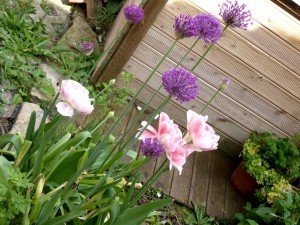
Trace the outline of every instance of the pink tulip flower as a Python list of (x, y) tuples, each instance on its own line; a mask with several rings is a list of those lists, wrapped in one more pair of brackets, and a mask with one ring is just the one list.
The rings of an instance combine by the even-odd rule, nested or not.
[(89, 91), (79, 83), (73, 80), (63, 80), (61, 86), (60, 93), (63, 100), (63, 101), (56, 104), (57, 109), (58, 113), (59, 113), (64, 116), (72, 117), (74, 113), (74, 110), (76, 110), (80, 113), (84, 114), (88, 114), (92, 112), (94, 108), (89, 97)]
[(188, 156), (192, 151), (192, 149), (190, 149), (188, 145), (184, 144), (182, 145), (173, 145), (173, 148), (166, 149), (166, 155), (169, 161), (170, 161), (169, 168), (171, 170), (173, 166), (179, 171), (179, 175), (181, 175), (183, 167), (183, 166), (186, 162), (186, 160)]
[[(157, 130), (150, 125), (147, 126), (147, 127), (142, 133), (138, 139), (143, 140), (147, 138), (157, 138), (164, 146), (166, 148), (170, 145), (175, 143), (179, 143), (182, 139), (182, 134), (180, 130), (176, 124), (172, 121), (166, 113), (162, 112), (161, 111), (159, 119), (158, 130)], [(142, 126), (145, 127), (147, 123), (146, 121), (142, 121)], [(140, 128), (140, 130), (141, 130), (145, 128)]]
[[(184, 165), (188, 156), (192, 151), (192, 150), (186, 143), (182, 138), (182, 133), (178, 126), (172, 121), (166, 113), (162, 112), (159, 118), (158, 130), (157, 130), (149, 124), (146, 129), (140, 135), (139, 139), (144, 140), (147, 138), (157, 138), (162, 144), (165, 150), (167, 158), (170, 162), (169, 166), (171, 171), (173, 166), (178, 170), (181, 175), (183, 165)], [(148, 122), (144, 121), (142, 123), (143, 128), (138, 129), (142, 131)]]
[(208, 116), (203, 116), (198, 114), (191, 110), (187, 110), (187, 128), (188, 134), (192, 140), (192, 142), (195, 148), (194, 150), (197, 151), (207, 151), (217, 149), (218, 143), (220, 136), (216, 135), (215, 132), (211, 126), (206, 123), (208, 118)]

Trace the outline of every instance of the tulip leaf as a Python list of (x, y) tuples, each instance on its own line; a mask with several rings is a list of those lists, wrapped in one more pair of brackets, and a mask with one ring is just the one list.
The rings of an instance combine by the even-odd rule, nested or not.
[(32, 139), (34, 135), (34, 130), (36, 122), (36, 113), (34, 110), (31, 114), (30, 119), (28, 123), (27, 129), (26, 131), (25, 140), (33, 141), (32, 140)]
[(85, 212), (84, 211), (80, 211), (76, 212), (76, 211), (74, 212), (70, 212), (61, 216), (56, 217), (49, 220), (45, 223), (42, 224), (45, 225), (60, 225), (65, 223), (71, 220), (79, 217), (85, 214)]
[(0, 183), (5, 185), (8, 180), (8, 171), (13, 168), (12, 167), (11, 163), (5, 158), (6, 157), (1, 156), (0, 157)]
[(153, 202), (147, 203), (136, 207), (130, 208), (125, 211), (118, 217), (116, 221), (113, 225), (125, 225), (123, 224), (130, 225), (140, 225), (147, 217), (151, 212), (158, 208), (169, 205), (172, 203), (172, 199), (162, 199), (164, 200), (160, 200)]
[(10, 143), (12, 143), (15, 148), (16, 152), (19, 153), (19, 152), (22, 147), (22, 140), (18, 135), (14, 134), (3, 134), (5, 135), (0, 135), (0, 148), (2, 148), (9, 144)]
[(85, 149), (82, 149), (78, 150), (70, 150), (66, 152), (62, 153), (61, 160), (55, 160), (56, 163), (52, 166), (52, 168), (50, 172), (47, 176), (47, 180), (50, 181), (57, 182), (55, 183), (60, 184), (66, 181), (71, 177), (75, 175), (77, 171), (77, 166), (78, 162), (80, 159), (84, 154), (86, 150)]

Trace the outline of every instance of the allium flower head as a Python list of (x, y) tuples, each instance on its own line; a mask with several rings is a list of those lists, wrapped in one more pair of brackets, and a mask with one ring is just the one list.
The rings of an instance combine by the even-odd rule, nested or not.
[(141, 142), (141, 149), (144, 155), (151, 157), (161, 157), (163, 155), (164, 149), (163, 145), (161, 144), (157, 138), (147, 138)]
[(196, 36), (201, 39), (207, 43), (214, 43), (220, 39), (222, 32), (222, 28), (220, 23), (217, 19), (217, 18), (210, 14), (199, 14), (193, 18), (193, 23), (195, 27), (195, 36)]
[(221, 5), (219, 5), (220, 9), (220, 13), (219, 14), (223, 19), (224, 21), (228, 26), (240, 28), (246, 30), (250, 24), (252, 24), (251, 14), (251, 10), (246, 9), (247, 6), (244, 4), (239, 4), (237, 0), (234, 1), (228, 0)]
[(144, 17), (144, 10), (141, 8), (134, 4), (130, 5), (129, 5), (124, 8), (124, 12), (125, 18), (133, 23), (138, 23), (142, 21)]
[(92, 42), (82, 42), (81, 45), (82, 50), (85, 55), (89, 55), (93, 52), (94, 48), (94, 43)]
[(227, 77), (223, 77), (223, 80), (221, 84), (220, 83), (220, 88), (221, 90), (225, 90), (230, 83), (232, 81)]
[(175, 32), (176, 38), (181, 39), (185, 37), (190, 37), (195, 35), (195, 32), (193, 22), (193, 18), (190, 16), (182, 14), (179, 15), (179, 16), (175, 18), (175, 22), (173, 26), (175, 30)]
[(166, 91), (177, 100), (180, 102), (187, 102), (193, 99), (198, 95), (199, 89), (197, 83), (197, 77), (190, 72), (182, 68), (172, 68), (164, 73), (162, 76), (163, 86)]

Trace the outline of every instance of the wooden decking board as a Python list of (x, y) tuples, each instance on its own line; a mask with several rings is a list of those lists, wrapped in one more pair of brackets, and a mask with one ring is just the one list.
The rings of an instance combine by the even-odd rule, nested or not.
[(180, 176), (179, 173), (175, 168), (170, 192), (171, 197), (176, 196), (176, 200), (183, 203), (188, 205), (189, 203), (189, 199), (191, 183), (193, 171), (193, 166), (194, 162), (195, 154), (191, 154), (187, 159), (186, 163), (183, 168), (182, 174)]
[[(275, 34), (270, 30), (265, 27), (260, 25), (257, 21), (254, 20), (253, 27), (259, 27), (255, 29), (249, 29), (249, 31), (245, 31), (241, 29), (237, 29), (235, 28), (231, 30), (235, 32), (242, 36), (244, 39), (249, 41), (275, 59), (282, 63), (295, 72), (299, 74), (299, 64), (300, 66), (299, 50), (289, 44), (289, 43), (282, 39), (280, 35), (279, 36)], [(205, 10), (205, 12), (210, 13), (218, 17), (222, 21), (221, 17), (218, 16), (219, 10), (216, 0), (212, 1), (211, 0), (211, 4), (207, 4), (203, 1), (198, 1), (190, 0), (194, 2), (194, 6), (191, 6), (191, 10), (196, 13), (199, 10)], [(172, 7), (166, 7), (168, 11), (172, 10)], [(249, 3), (250, 6), (253, 5), (255, 6), (255, 3)], [(181, 4), (177, 0), (175, 4)], [(285, 29), (284, 25), (281, 29)]]
[[(218, 97), (213, 101), (211, 105), (217, 109), (223, 112), (232, 119), (238, 121), (243, 121), (243, 123), (247, 125), (249, 129), (255, 129), (258, 131), (269, 130), (282, 136), (291, 135), (290, 133), (286, 133), (282, 131), (282, 128), (278, 128), (269, 122), (264, 120), (238, 102), (234, 100), (227, 95), (227, 90), (225, 90), (224, 93), (220, 93)], [(152, 61), (157, 61), (160, 57), (159, 55), (155, 56), (154, 51), (144, 43), (141, 43), (140, 45), (133, 55), (135, 57), (141, 62), (148, 66), (153, 67)], [(213, 87), (208, 83), (201, 79), (199, 80), (200, 90), (199, 99), (200, 99), (206, 102), (213, 96), (217, 89)], [(167, 60), (158, 70), (158, 72), (162, 73), (169, 68), (174, 67), (175, 63)], [(148, 55), (144, 55), (144, 52), (153, 53), (150, 59)], [(233, 81), (228, 88), (229, 90), (235, 81)]]
[[(265, 77), (271, 80), (279, 86), (281, 86), (285, 91), (289, 92), (299, 98), (300, 98), (299, 85), (300, 87), (300, 67), (297, 75), (296, 73), (295, 73), (288, 68), (272, 58), (261, 50), (248, 41), (247, 41), (238, 35), (230, 29), (227, 29), (221, 39), (217, 43), (218, 46), (228, 52), (255, 69), (261, 74), (261, 77)], [(175, 17), (163, 10), (160, 15), (156, 20), (154, 25), (161, 31), (167, 34), (172, 34), (174, 33), (172, 25), (174, 24)], [(199, 52), (203, 52), (205, 50), (203, 47), (203, 42), (200, 42), (201, 45), (197, 45), (195, 49), (199, 50)], [(181, 11), (185, 12), (187, 10), (187, 6), (182, 3)], [(184, 45), (184, 40), (180, 42)], [(218, 55), (218, 52), (214, 53)]]
[(231, 175), (238, 164), (233, 162), (234, 161), (229, 161), (231, 162), (228, 162), (227, 174), (226, 191), (225, 199), (224, 216), (226, 218), (233, 218), (235, 213), (241, 211), (241, 210), (243, 207), (244, 206), (243, 199), (233, 188), (230, 182)]
[[(209, 65), (213, 70), (217, 70), (217, 73), (212, 72), (210, 77), (202, 77), (202, 79), (213, 81), (213, 78), (217, 76), (221, 78), (218, 80), (222, 79), (222, 75), (232, 77), (233, 80), (237, 80), (243, 87), (238, 97), (243, 98), (243, 93), (249, 91), (253, 92), (255, 96), (259, 95), (269, 101), (272, 105), (276, 105), (281, 110), (276, 110), (275, 116), (276, 115), (287, 112), (295, 118), (300, 118), (299, 110), (296, 109), (300, 103), (300, 100), (281, 90), (277, 85), (270, 83), (268, 79), (261, 79), (258, 73), (257, 73), (250, 67), (238, 60), (233, 60), (229, 54), (220, 49), (220, 52), (224, 55), (219, 56), (215, 54), (210, 55), (213, 51), (208, 54), (208, 58), (211, 58), (212, 62), (204, 60), (201, 65), (193, 72), (196, 74), (203, 74), (202, 69), (203, 65)], [(165, 49), (173, 42), (156, 28), (151, 28), (144, 39), (151, 47), (157, 46), (160, 49)], [(181, 49), (182, 45), (177, 45), (169, 55), (170, 59), (178, 62), (184, 54), (184, 49)], [(256, 103), (257, 96), (253, 102), (240, 102), (246, 104), (251, 104), (255, 103), (253, 106), (254, 109), (258, 110)], [(218, 65), (213, 64), (218, 58)], [(270, 119), (271, 117), (269, 113), (265, 116)], [(169, 40), (169, 41), (167, 45), (161, 44)], [(195, 59), (195, 53), (193, 53), (191, 57)], [(231, 98), (237, 98), (234, 93)], [(262, 107), (266, 107), (264, 103)], [(243, 65), (236, 65), (240, 63)], [(161, 51), (165, 53), (165, 50)]]
[[(299, 22), (286, 15), (282, 13), (280, 7), (270, 1), (266, 0), (250, 0), (246, 3), (252, 10), (252, 17), (254, 20), (254, 24), (252, 29), (261, 29), (265, 28), (274, 34), (274, 36), (277, 36), (294, 48), (300, 51), (300, 40), (299, 35), (300, 29)], [(196, 5), (200, 7), (206, 11), (214, 15), (218, 16), (219, 13), (218, 0), (213, 0), (208, 4), (202, 0), (188, 0)], [(173, 2), (169, 3), (173, 5)]]
[(207, 209), (207, 213), (212, 216), (215, 216), (219, 218), (223, 218), (224, 216), (225, 204), (226, 194), (227, 172), (228, 162), (222, 158), (222, 156), (216, 152), (212, 152), (212, 158), (210, 176), (208, 191), (207, 200), (206, 198)]
[[(276, 84), (271, 80), (267, 78), (261, 77), (261, 74), (256, 70), (224, 50), (215, 46), (209, 53), (206, 57), (206, 61), (213, 63), (214, 66), (222, 70), (230, 76), (240, 82), (252, 91), (257, 93), (269, 101), (273, 104), (283, 109), (288, 113), (294, 117), (299, 119), (300, 117), (299, 106), (300, 108), (300, 99), (294, 96), (287, 92)], [(149, 30), (148, 35), (152, 31), (156, 31), (157, 35), (151, 35), (152, 38), (146, 39), (148, 36), (146, 35), (144, 39), (145, 42), (152, 47), (158, 48), (163, 52), (165, 52), (162, 47), (161, 43), (164, 43), (160, 40), (164, 38), (163, 34), (160, 30), (152, 28)], [(169, 55), (170, 58), (175, 57), (178, 59), (172, 59), (177, 62), (180, 60), (180, 55), (185, 54), (173, 51)], [(199, 66), (194, 72), (194, 74), (199, 75), (203, 74)], [(194, 51), (193, 57), (195, 62), (200, 56), (196, 56)], [(166, 48), (171, 45), (172, 41), (169, 38), (169, 45), (165, 46)], [(160, 41), (159, 43), (158, 38)]]
[(204, 152), (202, 153), (196, 153), (195, 156), (195, 160), (193, 166), (192, 182), (191, 183), (189, 198), (188, 199), (189, 203), (194, 202), (198, 204), (200, 206), (202, 202), (206, 202), (208, 193), (209, 182), (210, 178), (210, 173), (212, 153), (210, 152)]
[[(173, 171), (167, 171), (161, 175), (159, 180), (158, 180), (154, 183), (153, 187), (158, 190), (162, 190), (165, 194), (170, 195), (171, 188), (173, 176)], [(163, 158), (159, 158), (156, 160), (155, 171), (157, 171), (164, 162), (166, 158), (167, 157), (161, 157)]]

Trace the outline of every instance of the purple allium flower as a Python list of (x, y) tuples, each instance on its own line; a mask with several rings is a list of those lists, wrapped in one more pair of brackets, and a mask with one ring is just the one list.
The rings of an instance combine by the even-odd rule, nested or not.
[(195, 36), (196, 36), (201, 39), (207, 43), (211, 43), (210, 42), (214, 43), (220, 39), (222, 33), (222, 29), (221, 24), (218, 20), (217, 18), (210, 14), (199, 14), (193, 18), (193, 23), (195, 27)]
[(125, 18), (133, 23), (138, 23), (142, 21), (144, 17), (144, 10), (141, 8), (134, 4), (130, 5), (129, 5), (124, 8), (124, 12)]
[(242, 4), (240, 5), (237, 0), (234, 1), (228, 0), (221, 5), (219, 5), (220, 9), (220, 13), (219, 14), (223, 19), (224, 21), (228, 26), (240, 28), (246, 30), (247, 30), (248, 26), (248, 25), (252, 24), (251, 14), (251, 10), (246, 9), (246, 4)]
[(164, 73), (162, 76), (163, 86), (166, 91), (177, 100), (180, 102), (187, 102), (193, 99), (198, 95), (199, 89), (197, 83), (197, 77), (190, 72), (182, 68), (172, 68)]
[(179, 16), (175, 18), (175, 22), (173, 26), (175, 28), (175, 32), (176, 38), (181, 39), (185, 37), (190, 37), (195, 35), (194, 27), (193, 22), (193, 18), (190, 16), (182, 14), (179, 15)]
[(228, 85), (229, 85), (231, 81), (230, 78), (226, 77), (223, 77), (223, 80), (221, 84), (220, 83), (220, 88), (221, 90), (225, 90)]
[(225, 85), (229, 85), (231, 81), (230, 82), (230, 78), (226, 77), (223, 77), (223, 82)]
[(82, 42), (81, 45), (82, 50), (84, 54), (88, 56), (89, 55), (93, 52), (94, 48), (94, 43), (92, 42)]
[(144, 155), (151, 157), (161, 157), (163, 155), (164, 149), (163, 145), (161, 144), (157, 138), (146, 138), (145, 140), (141, 142), (141, 149)]

